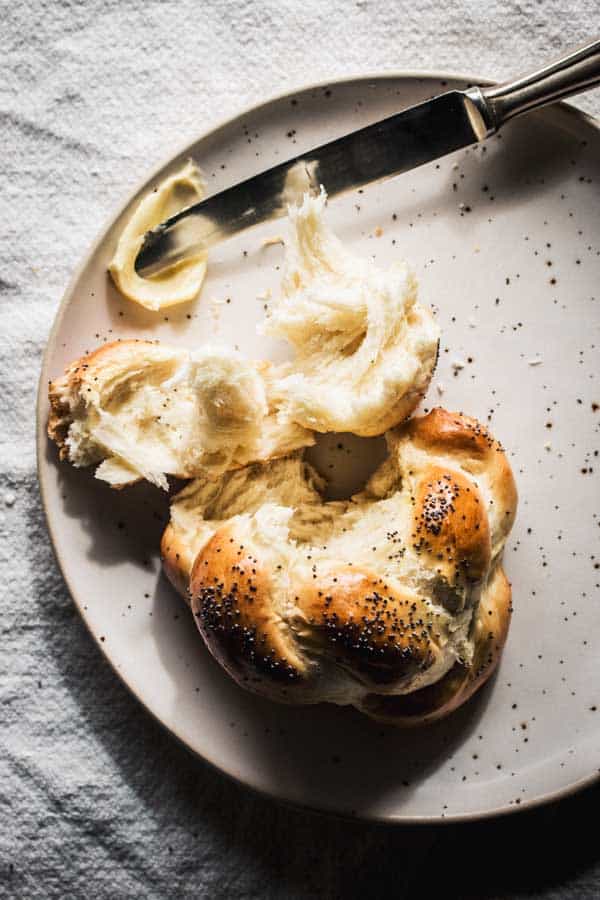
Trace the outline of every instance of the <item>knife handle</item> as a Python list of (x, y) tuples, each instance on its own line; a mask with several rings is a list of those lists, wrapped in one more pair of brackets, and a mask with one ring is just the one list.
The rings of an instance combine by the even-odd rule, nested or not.
[(582, 47), (530, 74), (497, 86), (472, 89), (466, 92), (473, 101), (486, 122), (491, 134), (508, 120), (527, 111), (569, 96), (596, 85), (600, 84), (600, 39)]

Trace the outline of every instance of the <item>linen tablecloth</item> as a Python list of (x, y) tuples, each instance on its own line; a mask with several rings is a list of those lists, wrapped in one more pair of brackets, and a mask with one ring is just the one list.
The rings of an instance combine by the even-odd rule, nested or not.
[[(149, 169), (214, 122), (286, 89), (346, 74), (389, 70), (440, 69), (500, 78), (522, 71), (594, 36), (600, 25), (598, 0), (446, 3), (348, 0), (218, 0), (163, 2), (159, 0), (0, 0), (0, 110), (2, 157), (0, 167), (0, 372), (0, 588), (2, 640), (0, 666), (0, 898), (210, 898), (392, 897), (441, 893), (449, 897), (600, 897), (600, 847), (592, 821), (600, 790), (535, 813), (464, 827), (394, 829), (343, 822), (286, 809), (241, 789), (197, 761), (156, 725), (119, 682), (92, 642), (73, 607), (49, 546), (37, 485), (34, 450), (34, 405), (41, 352), (70, 274), (109, 215)], [(576, 101), (591, 113), (600, 113), (600, 91)]]

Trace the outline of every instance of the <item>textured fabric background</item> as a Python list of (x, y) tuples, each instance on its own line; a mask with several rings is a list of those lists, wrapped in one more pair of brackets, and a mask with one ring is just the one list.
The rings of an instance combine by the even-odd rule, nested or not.
[[(437, 68), (500, 77), (516, 73), (594, 35), (600, 28), (598, 0), (446, 3), (348, 0), (203, 0), (129, 0), (0, 0), (0, 113), (2, 145), (0, 172), (0, 374), (3, 396), (0, 408), (0, 584), (2, 640), (0, 666), (0, 898), (210, 898), (390, 897), (439, 892), (448, 897), (600, 897), (600, 849), (592, 820), (600, 789), (522, 817), (457, 828), (389, 829), (335, 821), (289, 810), (250, 795), (197, 762), (155, 725), (114, 677), (78, 619), (55, 564), (47, 538), (36, 482), (34, 450), (34, 404), (40, 357), (56, 308), (71, 272), (110, 213), (148, 169), (215, 122), (288, 87), (344, 74), (387, 69)], [(584, 108), (600, 114), (600, 91), (579, 99)]]

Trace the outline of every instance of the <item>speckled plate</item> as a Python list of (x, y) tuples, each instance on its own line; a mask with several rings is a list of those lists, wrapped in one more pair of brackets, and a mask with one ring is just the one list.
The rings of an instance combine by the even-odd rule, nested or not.
[[(232, 683), (205, 651), (189, 613), (161, 574), (157, 545), (167, 514), (167, 497), (148, 485), (114, 493), (86, 472), (61, 464), (45, 437), (47, 379), (60, 373), (66, 363), (101, 342), (116, 338), (151, 337), (189, 347), (217, 336), (251, 355), (279, 357), (281, 346), (254, 335), (269, 290), (277, 290), (283, 247), (262, 242), (282, 232), (282, 223), (259, 228), (220, 247), (212, 254), (207, 281), (198, 302), (158, 316), (120, 299), (105, 272), (124, 218), (141, 193), (193, 156), (214, 192), (282, 159), (466, 81), (444, 75), (401, 75), (358, 79), (310, 88), (252, 109), (198, 140), (148, 179), (101, 236), (70, 285), (56, 318), (43, 366), (38, 417), (39, 473), (50, 532), (60, 565), (79, 611), (115, 670), (148, 710), (194, 752), (243, 784), (294, 804), (387, 822), (430, 821), (480, 817), (530, 806), (577, 789), (597, 778), (600, 764), (600, 519), (599, 515), (600, 133), (595, 121), (563, 105), (518, 119), (483, 147), (458, 154), (330, 204), (330, 221), (349, 245), (385, 264), (400, 256), (409, 259), (418, 274), (422, 301), (435, 306), (443, 332), (440, 365), (425, 404), (463, 410), (487, 422), (509, 450), (520, 490), (520, 512), (504, 558), (513, 585), (515, 614), (499, 672), (474, 700), (439, 725), (410, 732), (380, 727), (348, 708), (285, 708), (251, 696)], [(344, 440), (344, 452), (331, 437), (319, 447), (318, 463), (343, 492), (369, 468), (382, 449), (377, 442)]]

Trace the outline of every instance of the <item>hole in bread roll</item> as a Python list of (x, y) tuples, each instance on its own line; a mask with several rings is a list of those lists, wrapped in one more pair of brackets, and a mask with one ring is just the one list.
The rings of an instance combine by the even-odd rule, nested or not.
[(327, 500), (338, 500), (347, 499), (359, 491), (387, 456), (387, 447), (384, 437), (364, 438), (348, 433), (317, 434), (314, 446), (307, 450), (305, 458), (327, 482), (323, 497)]

